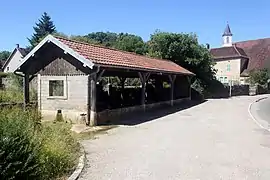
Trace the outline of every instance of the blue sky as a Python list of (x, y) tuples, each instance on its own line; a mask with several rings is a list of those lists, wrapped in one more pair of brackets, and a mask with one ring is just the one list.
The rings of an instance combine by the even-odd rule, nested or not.
[(45, 10), (51, 16), (56, 26), (58, 31), (66, 34), (81, 35), (98, 31), (126, 32), (136, 34), (140, 36), (145, 40), (149, 39), (151, 33), (158, 29), (162, 31), (177, 32), (193, 32), (198, 35), (200, 43), (210, 43), (211, 47), (219, 47), (221, 44), (221, 36), (228, 20), (233, 34), (233, 41), (237, 41), (261, 38), (270, 37), (270, 23), (269, 14), (270, 0), (260, 0), (247, 2), (242, 0), (225, 0), (221, 1), (213, 0), (195, 0), (191, 1), (169, 0), (135, 0), (131, 1), (117, 0), (77, 0), (73, 1), (61, 0), (49, 0), (37, 2), (33, 0), (17, 1), (19, 0), (2, 0), (0, 11), (1, 22), (0, 39), (0, 50), (12, 50), (18, 42), (22, 46), (28, 45), (27, 37), (30, 37), (33, 32), (33, 26), (41, 16)]

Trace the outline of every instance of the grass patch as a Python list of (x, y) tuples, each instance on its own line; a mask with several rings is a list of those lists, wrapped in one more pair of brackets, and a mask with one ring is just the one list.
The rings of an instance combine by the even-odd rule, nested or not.
[(70, 125), (66, 123), (44, 124), (40, 124), (40, 114), (34, 110), (24, 111), (18, 108), (11, 109), (1, 109), (0, 114), (0, 179), (57, 179), (67, 175), (74, 170), (79, 156), (79, 152), (80, 148), (78, 143), (70, 131)]

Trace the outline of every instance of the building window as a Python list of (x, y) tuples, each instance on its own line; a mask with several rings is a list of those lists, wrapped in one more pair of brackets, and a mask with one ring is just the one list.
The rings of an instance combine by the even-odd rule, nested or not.
[(224, 83), (228, 83), (228, 78), (226, 77), (224, 77)]
[(226, 43), (229, 44), (230, 42), (230, 41), (229, 37), (226, 37)]
[(64, 80), (50, 80), (49, 83), (49, 96), (54, 96), (63, 97), (64, 95)]
[(227, 71), (229, 72), (231, 69), (231, 67), (229, 63), (227, 66)]
[(224, 83), (223, 82), (223, 77), (221, 77), (219, 78), (220, 82)]

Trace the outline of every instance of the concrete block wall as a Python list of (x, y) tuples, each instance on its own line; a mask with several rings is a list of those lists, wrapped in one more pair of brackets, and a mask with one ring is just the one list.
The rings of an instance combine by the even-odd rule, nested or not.
[[(80, 114), (87, 114), (87, 103), (88, 81), (88, 77), (84, 75), (64, 76), (56, 76), (38, 75), (38, 106), (42, 114), (43, 120), (54, 120), (56, 116), (57, 110), (62, 110), (63, 117), (66, 119), (69, 119), (76, 123), (80, 120), (81, 117)], [(49, 80), (64, 80), (64, 97), (49, 97)]]

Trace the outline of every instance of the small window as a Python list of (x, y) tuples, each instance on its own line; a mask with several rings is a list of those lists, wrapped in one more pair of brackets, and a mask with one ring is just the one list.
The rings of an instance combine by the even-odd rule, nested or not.
[(224, 83), (228, 83), (228, 78), (226, 77), (224, 77)]
[(9, 67), (7, 67), (7, 71), (9, 71)]
[(229, 63), (227, 66), (227, 71), (229, 72), (231, 69), (231, 67)]
[(230, 42), (230, 41), (229, 37), (226, 37), (226, 43), (229, 44)]
[(220, 82), (223, 82), (223, 77), (221, 77), (219, 78)]
[(64, 81), (62, 80), (50, 80), (49, 83), (49, 96), (64, 96)]

